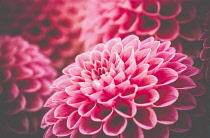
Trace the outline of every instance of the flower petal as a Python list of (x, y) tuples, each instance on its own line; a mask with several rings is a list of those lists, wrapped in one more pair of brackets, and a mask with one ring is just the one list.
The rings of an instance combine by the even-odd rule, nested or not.
[(186, 92), (182, 91), (184, 92), (180, 92), (179, 96), (177, 100), (173, 105), (176, 109), (183, 110), (189, 110), (195, 108), (197, 104), (196, 101), (196, 100), (190, 93)]
[(127, 125), (127, 119), (124, 118), (120, 116), (116, 116), (116, 115), (114, 116), (104, 123), (103, 128), (104, 133), (109, 136), (116, 136), (122, 133), (125, 129)]
[(149, 108), (141, 108), (137, 109), (137, 112), (133, 119), (133, 120), (138, 127), (139, 125), (139, 127), (144, 129), (149, 130), (155, 127), (155, 126), (157, 122), (157, 117), (153, 109)]
[(176, 88), (173, 87), (168, 85), (164, 85), (166, 86), (161, 86), (156, 89), (159, 94), (159, 98), (157, 102), (154, 103), (155, 107), (165, 107), (172, 104), (178, 99), (179, 93)]
[(134, 116), (136, 114), (137, 110), (135, 105), (129, 100), (121, 100), (123, 99), (119, 100), (115, 106), (115, 111), (121, 116), (125, 118), (130, 118)]
[(72, 131), (71, 129), (70, 131), (69, 127), (68, 129), (66, 124), (67, 120), (65, 119), (60, 119), (62, 120), (58, 120), (53, 127), (52, 131), (54, 135), (55, 134), (57, 136), (61, 137), (70, 135)]
[(172, 86), (178, 89), (191, 89), (196, 87), (196, 85), (192, 79), (186, 76), (182, 76), (180, 75), (178, 79), (170, 85), (172, 85)]
[(190, 116), (186, 111), (179, 111), (179, 115), (177, 116), (179, 116), (178, 121), (170, 126), (170, 130), (171, 130), (175, 132), (182, 133), (188, 131), (192, 126), (192, 124)]
[(155, 74), (156, 78), (157, 76), (158, 81), (157, 85), (159, 86), (169, 84), (177, 80), (178, 76), (177, 72), (169, 68), (162, 68), (158, 70)]
[(102, 128), (102, 124), (99, 122), (92, 121), (90, 118), (85, 118), (87, 119), (83, 119), (79, 126), (79, 129), (80, 133), (84, 134), (85, 135), (92, 135), (98, 133)]
[(157, 116), (157, 120), (158, 120), (157, 122), (164, 125), (169, 125), (175, 123), (178, 119), (178, 113), (176, 109), (172, 106), (167, 106), (169, 107), (157, 108), (154, 109)]

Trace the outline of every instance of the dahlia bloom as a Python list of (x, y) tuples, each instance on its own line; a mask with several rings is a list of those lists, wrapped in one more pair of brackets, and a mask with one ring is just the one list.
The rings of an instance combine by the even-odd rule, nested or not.
[(192, 66), (193, 60), (188, 58), (185, 54), (179, 53), (175, 53), (175, 48), (171, 47), (169, 41), (164, 42), (154, 41), (153, 36), (141, 42), (138, 37), (134, 35), (130, 35), (122, 40), (119, 38), (112, 39), (104, 44), (102, 43), (95, 46), (92, 51), (86, 52), (77, 56), (74, 62), (62, 70), (64, 74), (54, 81), (52, 88), (56, 91), (47, 101), (45, 106), (51, 108), (43, 118), (41, 128), (48, 128), (44, 136), (45, 138), (70, 136), (70, 138), (74, 138), (91, 137), (95, 138), (110, 137), (130, 138), (143, 137), (147, 138), (152, 137), (165, 138), (169, 136), (169, 131), (180, 132), (185, 132), (191, 128), (191, 118), (188, 111), (195, 108), (197, 103), (195, 97), (204, 93), (196, 86), (197, 82), (190, 78), (198, 73), (198, 69)]
[[(90, 49), (96, 44), (102, 42), (106, 42), (110, 39), (116, 37), (124, 38), (126, 36), (130, 34), (136, 34), (140, 39), (144, 39), (150, 36), (154, 36), (156, 40), (165, 41), (167, 40), (172, 41), (172, 45), (176, 48), (178, 52), (185, 51), (183, 52), (188, 52), (182, 45), (183, 41), (196, 41), (201, 32), (200, 23), (196, 19), (196, 9), (194, 0), (130, 0), (95, 0), (92, 4), (94, 8), (89, 8), (89, 13), (86, 18), (83, 22), (81, 40), (83, 40), (85, 44), (86, 49)], [(195, 54), (191, 51), (189, 54), (197, 55), (197, 53)], [(190, 47), (194, 47), (191, 44)]]
[(62, 68), (70, 63), (73, 58), (81, 51), (81, 42), (77, 41), (80, 33), (80, 25), (79, 23), (83, 16), (84, 3), (83, 0), (78, 1), (70, 0), (44, 0), (46, 1), (38, 0), (34, 0), (30, 1), (24, 0), (17, 0), (13, 1), (3, 0), (0, 3), (0, 34), (19, 35), (23, 36), (27, 40), (32, 43), (38, 44), (40, 46), (41, 52), (50, 57), (54, 66), (58, 68)]
[(203, 45), (203, 49), (200, 55), (200, 57), (203, 62), (202, 66), (201, 67), (201, 73), (203, 73), (203, 76), (207, 79), (205, 80), (210, 81), (210, 11), (207, 15), (206, 20), (204, 24), (205, 25), (204, 30), (204, 31), (200, 37), (201, 40), (204, 40)]
[[(37, 118), (39, 117), (31, 117), (36, 115), (36, 112), (42, 112), (41, 110), (43, 107), (45, 100), (53, 93), (49, 88), (52, 82), (56, 75), (55, 70), (51, 67), (49, 59), (39, 52), (38, 45), (30, 44), (22, 38), (20, 37), (1, 36), (0, 39), (0, 117), (0, 122), (7, 122), (7, 127), (3, 125), (6, 129), (10, 129), (18, 133), (27, 133), (24, 128), (28, 127), (26, 123), (32, 122), (36, 122), (29, 125), (31, 126), (35, 125), (38, 129), (38, 122), (33, 119), (31, 118)], [(13, 129), (14, 125), (17, 130)], [(13, 121), (16, 121), (15, 125)], [(21, 122), (25, 120), (27, 122)]]

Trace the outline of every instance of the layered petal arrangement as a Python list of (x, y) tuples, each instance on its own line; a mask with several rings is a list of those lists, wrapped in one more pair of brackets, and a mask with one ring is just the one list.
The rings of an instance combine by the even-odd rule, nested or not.
[[(96, 0), (92, 4), (94, 8), (90, 8), (89, 13), (83, 23), (83, 32), (81, 38), (85, 43), (86, 49), (90, 49), (96, 44), (102, 42), (106, 42), (110, 39), (116, 37), (124, 38), (126, 36), (130, 34), (134, 34), (138, 36), (142, 40), (150, 36), (154, 36), (156, 40), (165, 41), (167, 40), (172, 41), (172, 45), (177, 49), (177, 53), (183, 51), (188, 54), (194, 56), (198, 56), (200, 46), (196, 46), (186, 43), (197, 40), (201, 32), (200, 23), (196, 19), (196, 6), (194, 0), (113, 0)], [(187, 52), (190, 48), (191, 52)], [(192, 49), (196, 49), (193, 52)]]
[(44, 0), (46, 1), (38, 0), (34, 0), (30, 1), (24, 0), (18, 0), (14, 1), (2, 0), (0, 3), (0, 33), (3, 34), (16, 35), (20, 35), (30, 42), (38, 44), (40, 46), (41, 52), (50, 57), (53, 61), (53, 65), (58, 68), (62, 68), (69, 64), (74, 57), (81, 51), (81, 44), (78, 39), (80, 32), (80, 23), (79, 23), (83, 16), (84, 3), (83, 0), (78, 1), (70, 0)]
[(207, 16), (206, 20), (204, 24), (205, 26), (204, 31), (200, 37), (201, 40), (204, 40), (203, 45), (203, 49), (200, 55), (200, 57), (203, 62), (202, 66), (201, 67), (201, 72), (202, 72), (204, 77), (205, 77), (207, 81), (210, 81), (210, 11), (207, 15)]
[(130, 35), (123, 39), (119, 38), (112, 39), (105, 43), (97, 44), (92, 51), (86, 52), (77, 56), (75, 62), (63, 69), (64, 74), (54, 81), (53, 87), (56, 92), (47, 100), (45, 106), (51, 108), (43, 118), (41, 128), (48, 128), (44, 136), (46, 138), (54, 137), (59, 138), (63, 137), (78, 138), (88, 137), (97, 138), (110, 137), (117, 138), (152, 138), (156, 137), (161, 138), (168, 138), (170, 131), (181, 133), (188, 131), (192, 125), (191, 118), (188, 112), (196, 107), (197, 103), (195, 97), (204, 94), (198, 89), (199, 83), (190, 78), (198, 73), (198, 69), (192, 66), (194, 60), (187, 58), (186, 54), (176, 53), (175, 48), (169, 46), (172, 44), (168, 41), (164, 42), (155, 41), (153, 37), (140, 41), (138, 36)]
[[(37, 45), (30, 44), (22, 38), (20, 37), (1, 36), (0, 39), (0, 118), (0, 122), (6, 122), (7, 126), (1, 123), (0, 131), (2, 126), (3, 127), (11, 130), (17, 133), (28, 133), (28, 131), (32, 131), (36, 130), (39, 126), (41, 119), (39, 115), (40, 114), (46, 99), (52, 94), (52, 90), (49, 89), (56, 75), (56, 71), (52, 68), (50, 60), (42, 54), (40, 52)], [(35, 130), (29, 130), (29, 126), (37, 126), (32, 128)], [(40, 118), (39, 120), (33, 118)], [(30, 122), (34, 122), (31, 125)], [(39, 111), (40, 113), (35, 114)]]

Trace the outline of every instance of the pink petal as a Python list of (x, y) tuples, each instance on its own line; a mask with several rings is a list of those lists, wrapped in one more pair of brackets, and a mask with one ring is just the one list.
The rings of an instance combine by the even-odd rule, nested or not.
[(99, 122), (92, 121), (90, 118), (85, 118), (87, 119), (83, 119), (79, 126), (79, 129), (80, 133), (84, 134), (85, 135), (92, 135), (98, 133), (102, 128), (102, 124)]
[(145, 89), (149, 89), (153, 87), (158, 81), (158, 80), (155, 76), (151, 75), (148, 75), (143, 78), (139, 80), (132, 81), (131, 83), (134, 84), (138, 85), (138, 89), (140, 90)]
[(63, 75), (58, 78), (53, 82), (53, 86), (52, 87), (57, 90), (63, 90), (64, 91), (66, 87), (71, 86), (72, 85), (70, 81), (70, 79), (67, 75)]
[(59, 105), (59, 102), (54, 102), (52, 101), (52, 97), (51, 97), (49, 98), (48, 98), (44, 105), (44, 107), (48, 107), (51, 108)]
[(77, 67), (72, 67), (74, 68), (70, 68), (68, 71), (71, 76), (80, 76), (81, 75), (81, 71), (84, 69)]
[(172, 106), (167, 106), (169, 107), (157, 108), (154, 109), (157, 116), (157, 120), (158, 120), (157, 122), (164, 125), (169, 125), (175, 123), (178, 119), (178, 113), (176, 109)]
[(103, 128), (104, 133), (109, 136), (116, 136), (122, 133), (125, 129), (127, 125), (127, 119), (124, 118), (120, 116), (113, 116), (113, 117), (109, 119), (109, 120), (104, 123)]
[(140, 65), (140, 63), (146, 63), (148, 60), (150, 56), (151, 50), (149, 49), (143, 49), (141, 50), (137, 50), (135, 54), (135, 58), (137, 66), (138, 65)]
[(115, 106), (115, 111), (121, 116), (125, 118), (130, 118), (132, 117), (136, 114), (137, 110), (135, 104), (133, 103), (129, 100), (121, 100), (123, 99), (119, 100)]
[(145, 137), (146, 138), (169, 138), (169, 130), (168, 126), (157, 124), (156, 127), (150, 130), (146, 131), (144, 131)]
[(69, 129), (73, 129), (77, 128), (82, 120), (82, 117), (79, 115), (77, 110), (73, 112), (68, 116), (67, 121), (67, 126)]
[(67, 118), (71, 113), (75, 111), (75, 108), (72, 108), (71, 106), (64, 104), (59, 105), (55, 110), (54, 113), (55, 118), (61, 119), (62, 118)]
[(53, 127), (52, 131), (54, 135), (55, 134), (57, 136), (61, 137), (70, 135), (72, 131), (73, 130), (68, 129), (66, 123), (67, 120), (65, 119), (61, 120), (63, 119), (61, 119), (57, 121)]
[(41, 84), (39, 80), (31, 79), (26, 79), (22, 80), (17, 82), (19, 83), (17, 83), (19, 87), (19, 89), (23, 92), (28, 93), (32, 93), (36, 92), (41, 88)]
[(156, 78), (157, 76), (158, 81), (157, 85), (160, 85), (158, 86), (169, 84), (177, 80), (178, 76), (177, 72), (169, 68), (162, 68), (158, 70), (155, 74)]
[(57, 138), (52, 132), (52, 127), (50, 127), (45, 131), (44, 138)]
[(160, 20), (159, 20), (154, 16), (149, 16), (142, 14), (141, 14), (137, 17), (139, 17), (138, 20), (139, 20), (137, 26), (138, 27), (136, 31), (137, 31), (137, 34), (146, 35), (147, 35), (149, 31), (150, 34), (154, 34), (154, 32), (155, 32), (159, 29), (160, 25)]
[(141, 128), (136, 125), (133, 121), (128, 121), (128, 124), (125, 130), (126, 131), (122, 131), (124, 132), (120, 135), (120, 138), (144, 138), (144, 134)]
[(115, 84), (119, 84), (125, 80), (126, 76), (124, 72), (123, 73), (122, 69), (120, 69), (118, 74), (114, 77), (115, 83)]
[(2, 83), (6, 82), (11, 78), (12, 74), (10, 70), (8, 69), (0, 69), (1, 74), (0, 75), (0, 83)]
[(126, 48), (131, 46), (134, 47), (134, 51), (137, 51), (139, 48), (141, 44), (140, 40), (135, 36), (137, 38), (135, 38), (129, 42), (123, 47)]
[(178, 89), (191, 89), (196, 87), (196, 85), (192, 79), (186, 76), (179, 76), (179, 77), (176, 81), (171, 84), (172, 86)]
[(195, 108), (197, 104), (196, 101), (196, 100), (190, 93), (186, 92), (180, 92), (180, 94), (177, 100), (173, 105), (176, 109), (183, 110), (189, 110)]
[(11, 70), (13, 78), (16, 80), (19, 80), (29, 78), (33, 75), (33, 71), (30, 69), (26, 67), (13, 67)]
[(119, 99), (118, 95), (115, 95), (117, 96), (110, 98), (112, 97), (104, 97), (97, 99), (97, 101), (100, 105), (101, 104), (106, 107), (112, 107), (117, 103)]
[(54, 112), (55, 108), (50, 109), (46, 114), (45, 114), (43, 119), (42, 122), (41, 127), (44, 128), (46, 127), (46, 123), (48, 125), (52, 125), (56, 123), (58, 119), (57, 120), (54, 116)]
[(179, 115), (178, 121), (170, 126), (170, 130), (174, 131), (175, 132), (182, 133), (188, 131), (192, 126), (191, 118), (190, 118), (189, 114), (185, 111), (181, 111), (180, 110)]
[(184, 23), (188, 22), (192, 20), (196, 17), (196, 9), (194, 5), (192, 3), (186, 2), (187, 3), (182, 3), (182, 8), (181, 12), (176, 18), (180, 23)]
[(125, 48), (121, 53), (120, 55), (121, 59), (125, 62), (132, 57), (134, 57), (134, 48), (130, 46), (130, 47)]
[(185, 39), (189, 41), (192, 41), (197, 40), (201, 33), (201, 28), (199, 22), (195, 21), (192, 21), (184, 24), (180, 24), (180, 36)]
[(156, 56), (156, 58), (160, 58), (164, 59), (164, 62), (170, 61), (175, 55), (174, 53), (168, 52), (159, 52)]
[(151, 67), (147, 64), (143, 64), (139, 65), (136, 69), (136, 70), (132, 76), (131, 81), (134, 82), (140, 80), (138, 79), (143, 78), (147, 75), (148, 71), (148, 68)]
[(183, 72), (183, 71), (187, 69), (187, 66), (181, 63), (177, 62), (170, 62), (165, 66), (168, 68), (170, 68), (174, 70), (179, 74)]
[(0, 93), (0, 100), (3, 102), (9, 102), (14, 100), (19, 96), (20, 92), (20, 91), (17, 85), (15, 84), (17, 83), (11, 82), (7, 82), (6, 84), (2, 84), (2, 89)]
[(116, 38), (109, 40), (106, 44), (106, 48), (110, 53), (112, 48), (115, 44), (116, 44), (122, 41), (121, 40), (120, 38)]
[(182, 53), (175, 53), (175, 54), (174, 58), (170, 61), (172, 62), (176, 62), (176, 61), (180, 62), (187, 58), (187, 55), (186, 55)]
[(159, 98), (159, 95), (157, 91), (153, 89), (149, 90), (144, 90), (146, 91), (141, 90), (137, 92), (135, 97), (134, 100), (134, 104), (138, 107), (143, 107), (151, 105), (156, 102)]
[(93, 111), (91, 115), (91, 119), (94, 121), (99, 122), (104, 122), (108, 120), (106, 119), (109, 119), (113, 113), (113, 109), (111, 108), (104, 107), (103, 105), (97, 105)]
[(61, 103), (65, 103), (67, 99), (68, 97), (69, 99), (69, 95), (65, 92), (56, 92), (51, 96), (52, 98), (53, 103), (54, 102)]
[(143, 6), (141, 7), (143, 7), (143, 11), (147, 12), (146, 13), (146, 15), (155, 15), (159, 12), (160, 8), (160, 4), (159, 1), (148, 0), (143, 2)]
[(76, 129), (72, 131), (70, 138), (92, 138), (92, 136), (90, 135), (85, 135), (81, 134), (79, 130)]
[(4, 113), (9, 114), (17, 114), (19, 112), (23, 111), (25, 109), (26, 105), (26, 99), (23, 95), (19, 95), (19, 97), (14, 100), (15, 101), (9, 103), (3, 104), (0, 105), (0, 111), (4, 110), (3, 111)]
[(83, 96), (77, 95), (79, 96), (70, 97), (66, 102), (68, 105), (72, 107), (77, 108), (81, 105), (85, 103), (87, 100), (87, 98)]
[(187, 66), (187, 69), (181, 73), (181, 75), (190, 76), (188, 77), (196, 75), (199, 71), (200, 70), (192, 66)]
[(171, 19), (169, 20), (161, 20), (161, 25), (157, 33), (157, 36), (160, 40), (165, 41), (172, 40), (174, 39), (178, 36), (179, 32), (179, 26), (176, 20)]
[(111, 54), (117, 52), (115, 53), (120, 54), (122, 52), (123, 48), (122, 42), (121, 44), (120, 42), (114, 45), (113, 46), (111, 50)]
[(96, 51), (103, 52), (105, 48), (105, 44), (99, 43), (101, 44), (97, 44), (93, 49), (93, 51)]
[(137, 112), (133, 119), (133, 120), (137, 126), (144, 129), (149, 130), (155, 127), (155, 126), (157, 122), (157, 117), (153, 109), (149, 108), (141, 108), (137, 109)]
[(102, 129), (100, 132), (92, 136), (92, 138), (120, 138), (117, 136), (108, 136), (105, 134), (104, 133)]
[(90, 116), (96, 105), (95, 103), (91, 102), (87, 102), (83, 104), (78, 108), (78, 111), (79, 115), (86, 117)]
[(126, 37), (122, 40), (121, 44), (122, 42), (123, 46), (125, 46), (129, 43), (134, 40), (138, 40), (140, 39), (136, 36), (134, 35), (130, 35)]
[(172, 104), (178, 99), (179, 93), (176, 88), (173, 87), (169, 85), (164, 85), (166, 86), (161, 86), (156, 89), (159, 94), (159, 98), (157, 102), (156, 102), (153, 104), (157, 107), (165, 107)]
[(165, 51), (171, 46), (171, 42), (169, 41), (164, 41), (166, 42), (162, 42), (158, 48), (158, 51), (157, 52)]
[(92, 51), (90, 54), (90, 60), (93, 64), (96, 60), (101, 61), (101, 56), (102, 58), (101, 52), (97, 51)]
[(30, 112), (34, 112), (39, 110), (42, 109), (42, 108), (44, 104), (44, 100), (42, 99), (43, 98), (37, 95), (27, 95), (25, 96), (26, 98), (27, 104), (26, 105), (26, 109), (25, 110)]
[(206, 89), (203, 84), (196, 81), (195, 82), (197, 87), (189, 90), (190, 94), (192, 94), (194, 96), (200, 96), (206, 93)]
[(149, 60), (148, 63), (150, 65), (148, 71), (149, 71), (148, 74), (152, 74), (158, 70), (162, 64), (163, 64), (164, 60), (163, 58), (153, 58)]
[(161, 18), (165, 18), (167, 19), (176, 17), (181, 11), (182, 8), (180, 3), (175, 1), (162, 1), (161, 4), (160, 12)]
[(90, 61), (89, 56), (89, 54), (85, 53), (78, 55), (75, 59), (76, 64), (80, 67), (83, 68), (84, 68), (84, 64), (82, 64), (86, 61)]
[(121, 89), (120, 91), (122, 92), (118, 95), (123, 99), (127, 99), (130, 100), (134, 99), (135, 96), (137, 91), (138, 91), (138, 89), (137, 85), (131, 85), (131, 86), (127, 88), (124, 90)]

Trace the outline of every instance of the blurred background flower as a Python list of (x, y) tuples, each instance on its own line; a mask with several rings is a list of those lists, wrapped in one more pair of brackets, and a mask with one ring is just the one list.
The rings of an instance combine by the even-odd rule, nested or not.
[(81, 43), (78, 40), (80, 33), (80, 22), (83, 17), (85, 6), (83, 6), (84, 0), (43, 0), (17, 0), (13, 1), (7, 0), (0, 0), (0, 34), (19, 35), (23, 36), (27, 40), (32, 43), (39, 44), (41, 52), (50, 57), (54, 66), (59, 69), (71, 63), (75, 56), (81, 51), (82, 47)]
[(38, 46), (33, 44), (29, 43), (21, 37), (18, 36), (14, 37), (6, 36), (1, 36), (0, 39), (0, 114), (1, 130), (4, 129), (0, 133), (1, 134), (13, 132), (19, 134), (23, 134), (34, 133), (39, 127), (42, 112), (44, 103), (46, 99), (52, 94), (52, 90), (49, 89), (53, 80), (56, 76), (56, 72), (51, 65), (51, 61), (40, 52)]
[(188, 42), (193, 42), (197, 40), (201, 32), (201, 25), (198, 19), (197, 12), (196, 8), (198, 1), (190, 0), (185, 1), (179, 0), (119, 0), (115, 1), (109, 0), (105, 1), (101, 0), (95, 0), (92, 5), (95, 8), (89, 8), (89, 13), (87, 17), (83, 23), (83, 33), (82, 39), (85, 43), (86, 49), (91, 48), (96, 44), (100, 42), (105, 42), (110, 39), (115, 37), (119, 37), (123, 38), (130, 34), (136, 34), (141, 40), (152, 35), (158, 40), (163, 41), (168, 40), (172, 41), (172, 45), (176, 48), (178, 52), (183, 52), (193, 57), (198, 56), (201, 48), (201, 46), (197, 45), (198, 41), (195, 46), (194, 44)]

